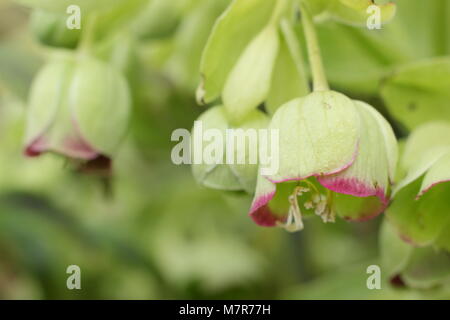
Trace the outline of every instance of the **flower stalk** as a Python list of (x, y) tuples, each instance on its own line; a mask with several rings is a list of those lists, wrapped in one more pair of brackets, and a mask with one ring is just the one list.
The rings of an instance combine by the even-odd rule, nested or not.
[(80, 42), (78, 48), (80, 53), (90, 53), (95, 42), (95, 35), (97, 20), (97, 15), (95, 14), (91, 14), (87, 20), (86, 25), (82, 33)]
[(314, 24), (310, 13), (305, 3), (302, 0), (300, 3), (300, 8), (302, 16), (302, 22), (304, 30), (306, 40), (309, 59), (310, 64), (313, 78), (313, 91), (325, 91), (329, 90), (329, 87), (323, 65), (320, 49)]

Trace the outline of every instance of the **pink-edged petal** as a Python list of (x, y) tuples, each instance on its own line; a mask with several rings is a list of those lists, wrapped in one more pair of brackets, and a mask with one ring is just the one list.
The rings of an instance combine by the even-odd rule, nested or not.
[(251, 208), (249, 214), (255, 223), (261, 226), (268, 227), (272, 227), (276, 226), (277, 222), (279, 219), (271, 210), (268, 205), (269, 201), (274, 197), (275, 193), (276, 192), (264, 195), (263, 195), (258, 198), (256, 198), (254, 203)]
[(397, 146), (394, 134), (387, 122), (377, 111), (370, 106), (362, 102), (356, 101), (361, 121), (360, 144), (359, 153), (354, 163), (347, 169), (337, 174), (318, 177), (319, 183), (328, 189), (340, 195), (336, 195), (337, 214), (346, 219), (360, 221), (372, 218), (384, 211), (388, 205), (389, 201), (389, 195), (390, 181), (393, 174), (393, 165), (397, 160)]
[(47, 145), (44, 137), (40, 136), (33, 141), (28, 145), (26, 147), (24, 153), (27, 157), (36, 157), (40, 155), (48, 149)]
[(277, 214), (274, 213), (269, 206), (269, 202), (274, 198), (276, 191), (276, 185), (264, 178), (263, 176), (259, 175), (257, 181), (255, 196), (249, 212), (249, 214), (253, 221), (259, 225), (266, 227), (271, 227), (276, 226), (277, 221), (280, 219)]
[(95, 150), (86, 142), (82, 138), (78, 137), (67, 137), (62, 145), (61, 149), (55, 149), (55, 151), (62, 153), (69, 157), (90, 160), (94, 159), (99, 156), (99, 153)]

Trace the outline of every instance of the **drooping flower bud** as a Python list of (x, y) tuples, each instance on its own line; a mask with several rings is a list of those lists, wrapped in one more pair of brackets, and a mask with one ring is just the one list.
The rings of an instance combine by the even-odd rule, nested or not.
[(88, 56), (76, 56), (69, 54), (61, 54), (44, 66), (35, 79), (32, 86), (27, 114), (26, 136), (25, 141), (26, 145), (25, 154), (29, 156), (37, 156), (45, 152), (55, 152), (71, 158), (82, 160), (92, 160), (100, 156), (111, 157), (116, 150), (126, 131), (128, 124), (131, 100), (128, 86), (122, 75), (113, 68), (103, 62)]
[(375, 216), (383, 211), (388, 204), (390, 183), (393, 178), (397, 156), (397, 146), (395, 137), (387, 121), (372, 107), (362, 102), (354, 101), (339, 93), (332, 91), (317, 91), (303, 98), (294, 100), (281, 107), (275, 114), (268, 129), (279, 129), (280, 140), (279, 171), (273, 175), (259, 176), (255, 197), (249, 213), (258, 224), (265, 226), (282, 226), (292, 232), (303, 228), (302, 215), (319, 215), (325, 223), (334, 221), (336, 214), (348, 220), (364, 220)]
[(277, 57), (279, 45), (279, 37), (276, 25), (269, 25), (262, 30), (249, 44), (230, 73), (226, 82), (222, 96), (225, 107), (231, 119), (236, 122), (245, 117), (250, 111), (254, 109), (267, 98), (270, 88), (272, 76), (272, 71)]
[(267, 128), (269, 121), (268, 117), (262, 112), (258, 110), (253, 110), (238, 127), (231, 125), (227, 117), (226, 111), (223, 106), (216, 106), (203, 113), (195, 123), (192, 133), (191, 155), (193, 160), (192, 170), (194, 176), (199, 183), (210, 188), (231, 191), (244, 191), (251, 193), (255, 190), (259, 161), (259, 151), (258, 130)]

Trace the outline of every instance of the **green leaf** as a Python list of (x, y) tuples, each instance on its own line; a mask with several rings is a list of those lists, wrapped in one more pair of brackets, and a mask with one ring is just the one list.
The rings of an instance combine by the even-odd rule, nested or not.
[[(423, 58), (446, 55), (450, 53), (450, 6), (448, 0), (434, 0), (430, 1), (414, 0), (395, 0), (398, 8), (396, 16), (392, 22), (384, 27), (397, 35), (397, 41), (402, 42), (408, 45), (410, 54), (414, 57), (419, 58)], [(429, 21), (433, 21), (432, 25)]]
[(200, 69), (203, 81), (198, 91), (198, 100), (207, 103), (211, 102), (220, 96), (229, 74), (229, 73), (238, 60), (246, 46), (263, 28), (268, 22), (275, 5), (275, 1), (259, 0), (234, 0), (229, 7), (216, 22), (203, 53)]
[(423, 179), (419, 195), (420, 196), (429, 191), (430, 189), (438, 184), (450, 181), (450, 150), (436, 161), (436, 162), (425, 175), (424, 179)]
[(413, 128), (423, 123), (444, 118), (450, 118), (450, 108), (448, 108), (448, 102), (450, 99), (450, 58), (436, 58), (409, 65), (398, 70), (386, 79), (382, 86), (381, 93), (392, 114), (409, 128)]
[(253, 39), (245, 50), (232, 70), (226, 82), (222, 96), (224, 105), (231, 121), (237, 123), (243, 119), (250, 111), (257, 108), (266, 98), (269, 92), (272, 77), (272, 73), (279, 47), (279, 38), (276, 26), (271, 24), (265, 28)]
[(173, 80), (190, 91), (194, 92), (200, 80), (200, 76), (198, 73), (203, 48), (207, 42), (210, 31), (216, 19), (226, 6), (227, 0), (220, 0), (218, 1), (205, 1), (200, 3), (200, 5), (188, 13), (181, 22), (174, 36), (174, 48), (173, 53), (168, 63), (168, 68)]
[(404, 148), (404, 152), (402, 156), (402, 166), (406, 169), (410, 169), (417, 161), (417, 157), (426, 154), (436, 153), (437, 149), (445, 148), (446, 146), (450, 146), (450, 122), (442, 121), (434, 121), (422, 125), (413, 131), (408, 138)]
[[(317, 29), (325, 66), (330, 83), (335, 87), (342, 88), (352, 88), (352, 92), (355, 92), (366, 95), (373, 95), (378, 94), (379, 82), (389, 69), (391, 64), (398, 61), (396, 49), (395, 45), (398, 41), (388, 48), (384, 44), (389, 35), (384, 29), (379, 32), (373, 32), (373, 30), (359, 29), (332, 21), (328, 21), (318, 25)], [(349, 70), (364, 70), (364, 72), (349, 72)], [(338, 38), (339, 42), (334, 41)]]
[(404, 238), (419, 245), (426, 245), (435, 244), (440, 247), (450, 248), (450, 240), (444, 230), (450, 226), (450, 205), (446, 199), (450, 194), (450, 184), (446, 181), (450, 181), (450, 125), (446, 122), (431, 122), (417, 128), (410, 136), (405, 145), (401, 163), (402, 169), (406, 170), (406, 176), (394, 189), (395, 199), (387, 214), (389, 218)]

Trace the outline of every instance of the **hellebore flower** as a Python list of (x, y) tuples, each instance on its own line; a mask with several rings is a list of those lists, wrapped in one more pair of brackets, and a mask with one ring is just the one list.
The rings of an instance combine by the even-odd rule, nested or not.
[(128, 86), (123, 76), (110, 66), (103, 62), (87, 56), (60, 55), (56, 57), (39, 72), (32, 86), (27, 114), (25, 152), (26, 156), (37, 156), (45, 152), (54, 152), (70, 158), (89, 161), (102, 157), (110, 157), (116, 150), (127, 129), (129, 117), (131, 100)]
[(365, 103), (351, 100), (342, 94), (332, 91), (318, 91), (301, 98), (290, 101), (278, 109), (269, 125), (269, 129), (278, 129), (280, 138), (279, 149), (279, 170), (277, 174), (263, 176), (259, 175), (255, 196), (249, 213), (255, 222), (263, 226), (284, 226), (289, 232), (303, 229), (302, 215), (319, 215), (325, 223), (334, 221), (336, 214), (348, 220), (363, 220), (371, 218), (384, 211), (389, 201), (390, 183), (393, 179), (397, 156), (397, 146), (394, 134), (389, 124), (375, 109)]
[(404, 240), (417, 246), (427, 246), (431, 245), (450, 251), (450, 235), (448, 231), (450, 226), (450, 203), (449, 199), (450, 193), (450, 165), (450, 122), (437, 121), (424, 124), (412, 132), (405, 145), (400, 167), (406, 174), (404, 178), (394, 189), (395, 198), (387, 213), (388, 220)]
[(193, 174), (198, 183), (209, 188), (231, 191), (245, 191), (251, 194), (255, 189), (258, 172), (259, 154), (259, 143), (258, 130), (266, 129), (269, 123), (269, 118), (262, 112), (254, 109), (242, 122), (239, 126), (233, 126), (229, 122), (225, 108), (221, 106), (216, 106), (203, 113), (195, 123), (192, 133), (191, 147), (192, 169)]

